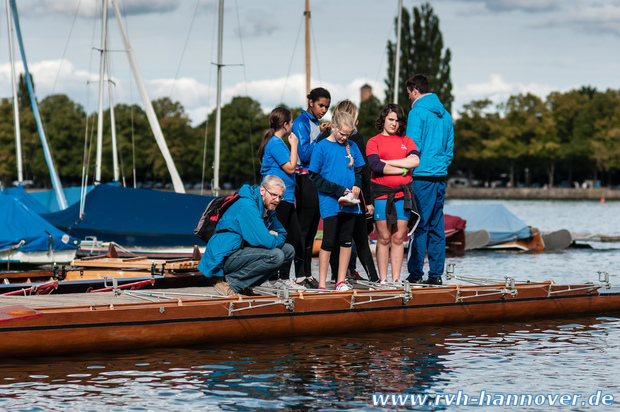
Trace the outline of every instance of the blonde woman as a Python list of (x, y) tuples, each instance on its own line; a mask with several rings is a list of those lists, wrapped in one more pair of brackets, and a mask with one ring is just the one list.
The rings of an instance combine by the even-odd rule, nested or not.
[(364, 162), (362, 154), (355, 143), (348, 141), (349, 136), (355, 131), (355, 121), (349, 113), (343, 112), (333, 114), (330, 135), (315, 145), (309, 168), (310, 180), (316, 188), (318, 193), (320, 214), (323, 219), (323, 238), (319, 256), (319, 289), (325, 289), (327, 274), (331, 253), (334, 248), (340, 248), (338, 275), (335, 290), (340, 291), (350, 290), (350, 286), (345, 282), (346, 272), (351, 252), (352, 235), (355, 221), (355, 215), (361, 213), (359, 203), (362, 169)]

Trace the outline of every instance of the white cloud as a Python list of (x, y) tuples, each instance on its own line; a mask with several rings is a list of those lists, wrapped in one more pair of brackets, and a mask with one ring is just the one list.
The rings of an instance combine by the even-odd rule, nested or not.
[(467, 14), (471, 14), (473, 11), (484, 12), (496, 12), (494, 13), (505, 12), (520, 11), (530, 13), (548, 12), (559, 8), (560, 4), (559, 0), (458, 0), (459, 2), (468, 3), (474, 3), (469, 8)]
[(455, 116), (462, 105), (467, 104), (475, 100), (483, 100), (488, 98), (495, 105), (506, 102), (510, 96), (514, 95), (531, 93), (544, 100), (551, 91), (557, 91), (557, 87), (550, 85), (535, 83), (524, 84), (517, 82), (510, 83), (505, 81), (501, 75), (497, 74), (491, 74), (487, 82), (467, 84), (463, 87), (454, 86), (453, 93), (455, 96), (455, 104), (453, 110)]
[[(70, 62), (62, 59), (56, 60), (47, 60), (29, 64), (29, 70), (34, 81), (35, 93), (39, 99), (43, 98), (50, 94), (57, 94), (62, 93), (70, 96), (81, 88), (85, 88), (88, 81), (93, 80), (93, 76), (86, 71), (82, 70), (76, 70), (75, 66)], [(5, 95), (11, 95), (11, 70), (10, 63), (0, 64), (0, 91)], [(15, 63), (15, 72), (16, 80), (24, 71), (23, 63), (20, 61)], [(94, 79), (95, 81), (99, 78), (95, 75)]]
[(561, 25), (571, 26), (583, 31), (590, 32), (610, 32), (620, 37), (620, 6), (609, 4), (603, 4), (580, 8), (570, 13), (566, 21), (555, 23)]
[[(90, 18), (101, 14), (101, 0), (75, 0), (71, 1), (65, 0), (31, 0), (20, 2), (18, 9), (20, 14), (24, 13), (28, 15), (39, 15), (44, 16), (50, 14), (61, 14), (73, 16), (77, 12), (80, 17)], [(180, 4), (180, 0), (124, 0), (117, 3), (122, 11), (127, 15), (136, 15), (154, 13), (164, 13), (172, 11), (178, 8)], [(109, 12), (112, 12), (111, 7)]]

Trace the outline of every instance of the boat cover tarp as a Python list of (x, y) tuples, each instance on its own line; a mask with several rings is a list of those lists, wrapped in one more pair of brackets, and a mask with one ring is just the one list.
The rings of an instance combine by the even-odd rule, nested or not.
[[(43, 190), (41, 191), (32, 191), (27, 193), (33, 198), (49, 210), (45, 213), (55, 212), (60, 210), (56, 196), (55, 190)], [(82, 187), (79, 186), (75, 187), (70, 187), (62, 188), (68, 205), (72, 205), (80, 201), (82, 191)], [(92, 185), (85, 187), (87, 194), (95, 187)]]
[(489, 245), (498, 244), (519, 239), (529, 238), (531, 236), (529, 226), (512, 213), (502, 204), (466, 204), (462, 205), (444, 205), (444, 213), (460, 217), (466, 221), (466, 233), (482, 230), (487, 230), (490, 234), (490, 240)]
[(2, 190), (2, 194), (12, 196), (17, 198), (25, 205), (31, 210), (38, 214), (44, 213), (48, 213), (51, 211), (47, 208), (28, 193), (24, 190), (23, 186), (16, 186), (18, 187), (6, 188)]
[[(56, 196), (55, 190), (43, 190), (26, 192), (22, 186), (9, 188), (3, 189), (3, 193), (11, 195), (18, 198), (31, 209), (40, 214), (55, 212), (60, 210)], [(80, 201), (82, 191), (81, 187), (62, 188), (68, 205), (71, 205)], [(86, 192), (88, 193), (94, 186), (86, 186)]]
[(12, 246), (19, 244), (21, 240), (25, 240), (25, 244), (17, 249), (22, 252), (40, 252), (49, 250), (49, 236), (52, 235), (52, 246), (54, 251), (77, 249), (78, 245), (77, 239), (71, 237), (53, 226), (23, 203), (19, 198), (10, 195), (4, 194), (0, 196), (0, 250), (4, 250)]
[(50, 223), (71, 235), (83, 240), (87, 237), (95, 237), (100, 241), (115, 242), (123, 246), (189, 246), (196, 245), (203, 246), (204, 242), (196, 237), (193, 231), (204, 209), (214, 197), (143, 189), (126, 188), (112, 185), (100, 184), (85, 196), (84, 216), (80, 219), (79, 212), (80, 206), (79, 202), (62, 211), (41, 215)]

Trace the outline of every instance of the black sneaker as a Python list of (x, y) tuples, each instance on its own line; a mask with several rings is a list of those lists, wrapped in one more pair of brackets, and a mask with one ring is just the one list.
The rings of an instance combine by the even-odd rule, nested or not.
[(254, 292), (254, 288), (252, 287), (248, 287), (244, 289), (243, 289), (238, 293), (241, 295), (250, 296), (254, 296), (258, 295)]
[(306, 277), (302, 280), (297, 279), (296, 282), (298, 284), (310, 289), (318, 289), (319, 285), (319, 282), (313, 277)]
[(346, 280), (352, 281), (356, 281), (365, 280), (356, 270), (347, 270), (347, 273)]
[(407, 280), (410, 284), (421, 284), (425, 283), (421, 277), (420, 278), (416, 278), (408, 277)]
[(441, 285), (443, 284), (442, 279), (441, 277), (430, 277), (423, 283), (431, 285)]

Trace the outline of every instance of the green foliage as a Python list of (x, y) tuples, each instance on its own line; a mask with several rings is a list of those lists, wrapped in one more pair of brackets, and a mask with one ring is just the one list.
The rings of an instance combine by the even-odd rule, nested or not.
[[(86, 116), (83, 108), (79, 105), (73, 102), (65, 95), (52, 95), (47, 97), (40, 102), (39, 107), (41, 117), (57, 171), (60, 176), (80, 176), (81, 172), (81, 162), (75, 159), (82, 159), (83, 153), (84, 129)], [(75, 179), (74, 182), (79, 182), (79, 179)]]
[[(231, 102), (221, 108), (220, 166), (220, 188), (223, 182), (229, 182), (238, 187), (245, 182), (255, 184), (260, 182), (260, 164), (257, 157), (257, 153), (263, 135), (269, 124), (268, 115), (263, 113), (258, 102), (248, 97), (234, 97)], [(213, 138), (215, 134), (215, 111), (209, 114), (207, 134), (211, 143), (207, 145), (207, 164), (212, 165), (214, 161), (214, 151)], [(213, 169), (206, 169), (206, 176), (208, 181), (213, 179)]]
[[(442, 57), (444, 45), (441, 31), (439, 27), (439, 19), (434, 13), (430, 3), (425, 3), (419, 8), (413, 7), (413, 23), (409, 13), (404, 7), (402, 11), (401, 42), (399, 76), (398, 104), (405, 108), (410, 106), (405, 84), (406, 80), (416, 74), (424, 74), (429, 78), (431, 92), (436, 94), (446, 109), (450, 112), (453, 100), (452, 91), (452, 85), (450, 77), (450, 66), (451, 54), (450, 49), (446, 49)], [(385, 102), (392, 102), (393, 98), (396, 44), (388, 41), (387, 49), (388, 53), (388, 68), (386, 82), (386, 95)]]
[(471, 178), (475, 172), (489, 180), (495, 175), (506, 174), (513, 185), (518, 183), (516, 176), (519, 170), (527, 169), (535, 175), (545, 174), (548, 187), (554, 186), (559, 167), (561, 180), (573, 182), (573, 172), (578, 174), (580, 179), (595, 178), (600, 171), (606, 173), (610, 184), (612, 174), (620, 169), (620, 92), (612, 90), (600, 94), (589, 87), (562, 93), (553, 91), (545, 101), (531, 94), (512, 96), (493, 113), (490, 108), (490, 100), (476, 101), (464, 106), (455, 125), (455, 148), (454, 165), (457, 170), (466, 170)]
[[(31, 101), (29, 93), (25, 76), (22, 72), (18, 79), (18, 87), (17, 94), (19, 105), (21, 109), (31, 108)], [(30, 74), (30, 78), (33, 89), (35, 89), (35, 86), (32, 74)]]
[(473, 179), (474, 170), (482, 171), (486, 174), (489, 161), (493, 160), (493, 156), (491, 151), (487, 149), (485, 143), (490, 141), (494, 123), (498, 124), (498, 114), (493, 114), (489, 113), (491, 101), (487, 99), (486, 100), (474, 101), (469, 104), (464, 106), (464, 108), (459, 114), (459, 120), (455, 124), (455, 142), (453, 168), (462, 169), (466, 169), (469, 178)]
[[(584, 88), (565, 92), (553, 92), (544, 100), (531, 94), (513, 95), (504, 103), (494, 107), (490, 100), (472, 101), (459, 112), (455, 125), (455, 153), (450, 173), (465, 172), (470, 177), (492, 181), (505, 174), (515, 186), (523, 181), (523, 174), (526, 167), (533, 181), (555, 185), (556, 181), (600, 178), (611, 184), (620, 167), (620, 91), (608, 90), (604, 93)], [(63, 184), (72, 185), (81, 182), (84, 158), (90, 183), (94, 177), (97, 115), (87, 116), (83, 108), (64, 95), (50, 95), (40, 102), (40, 111), (54, 160)], [(244, 183), (257, 183), (261, 180), (257, 151), (268, 124), (268, 114), (263, 113), (258, 102), (248, 97), (236, 97), (221, 109), (220, 187), (227, 181), (237, 188)], [(172, 157), (183, 180), (190, 183), (201, 182), (204, 170), (206, 183), (213, 179), (215, 111), (209, 114), (207, 123), (192, 127), (182, 105), (163, 97), (153, 102)], [(122, 183), (128, 186), (149, 181), (170, 182), (169, 174), (144, 112), (139, 106), (119, 104), (114, 109)], [(49, 186), (50, 177), (31, 108), (21, 108), (20, 116), (24, 177)], [(3, 98), (0, 102), (0, 182), (6, 187), (17, 178), (12, 99)], [(376, 135), (375, 121), (383, 104), (374, 96), (360, 104), (358, 128), (367, 140)], [(113, 179), (110, 113), (105, 110), (103, 126), (102, 181), (109, 181)], [(293, 112), (296, 117), (302, 109), (294, 107)]]

